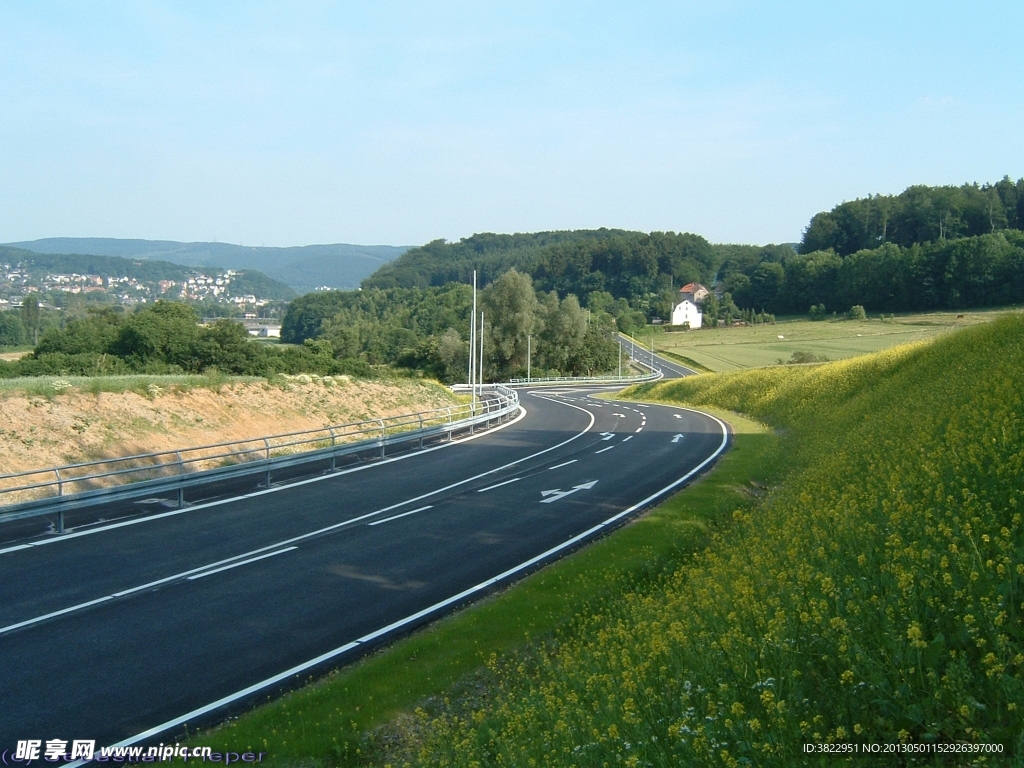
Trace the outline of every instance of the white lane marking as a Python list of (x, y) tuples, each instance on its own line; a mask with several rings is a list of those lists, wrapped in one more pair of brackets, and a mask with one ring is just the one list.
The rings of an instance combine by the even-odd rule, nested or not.
[(614, 438), (614, 433), (608, 432), (603, 432), (599, 434), (603, 435), (602, 436), (602, 440), (605, 441), (610, 440)]
[(578, 462), (577, 458), (563, 463), (547, 468), (551, 470), (557, 469)]
[[(588, 427), (576, 435), (556, 445), (497, 468), (405, 501), (310, 532), (244, 553), (134, 587), (91, 601), (84, 602), (43, 616), (33, 618), (0, 629), (0, 634), (22, 627), (38, 623), (46, 619), (80, 610), (113, 597), (120, 597), (145, 590), (154, 586), (176, 580), (219, 565), (291, 544), (349, 525), (386, 512), (502, 470), (556, 449), (586, 434), (594, 424), (595, 416), (585, 409), (572, 405), (568, 406), (588, 414), (590, 421)], [(511, 424), (525, 416), (525, 407), (524, 413)], [(268, 491), (263, 491), (252, 495), (261, 495)], [(214, 502), (207, 506), (213, 506), (221, 502)], [(295, 485), (305, 484), (305, 480)], [(191, 509), (200, 508), (199, 504)], [(559, 402), (543, 397), (554, 402)]]
[(623, 442), (629, 441), (634, 436), (630, 435), (625, 437), (624, 437), (622, 441)]
[(613, 417), (625, 418), (625, 414), (619, 413), (615, 413), (614, 412)]
[(286, 552), (298, 549), (296, 546), (290, 547), (231, 564), (212, 570), (188, 577), (189, 580), (194, 580), (202, 578), (227, 570), (232, 569), (250, 563), (275, 556)]
[(373, 526), (378, 525), (414, 514), (423, 511), (433, 508), (431, 504), (423, 507), (396, 515), (380, 520), (368, 523), (369, 526)]
[(635, 432), (638, 433), (642, 431), (643, 427), (643, 425), (642, 425), (637, 429), (636, 428)]
[(569, 490), (565, 491), (557, 489), (542, 491), (542, 496), (546, 497), (539, 502), (542, 503), (551, 503), (581, 490), (590, 490), (599, 482), (596, 480), (575, 486)]
[(677, 443), (682, 440), (684, 439), (685, 435), (683, 434), (676, 434), (671, 441), (673, 443)]
[(615, 447), (615, 445), (611, 445), (607, 447), (597, 451), (595, 451), (595, 454), (599, 454), (604, 452), (610, 450)]
[(55, 617), (90, 606), (95, 605), (113, 599), (114, 595), (108, 595), (78, 605), (56, 611), (4, 627), (0, 629), (0, 635), (13, 630)]
[(478, 494), (484, 492), (518, 481), (522, 478), (516, 477), (511, 479), (483, 488), (477, 490)]
[[(56, 537), (0, 549), (0, 555), (24, 549), (57, 543), (118, 528), (149, 522), (182, 514), (249, 499), (343, 476), (355, 472), (363, 471), (475, 440), (514, 425), (523, 419), (528, 413), (526, 408), (520, 404), (520, 413), (515, 419), (486, 431), (417, 451), (332, 473), (229, 498), (188, 506), (183, 508), (88, 530), (62, 534)], [(562, 443), (540, 452), (543, 453), (566, 444)], [(589, 431), (589, 426), (582, 434)]]
[(673, 414), (675, 418), (679, 419), (683, 418), (682, 415), (678, 414)]

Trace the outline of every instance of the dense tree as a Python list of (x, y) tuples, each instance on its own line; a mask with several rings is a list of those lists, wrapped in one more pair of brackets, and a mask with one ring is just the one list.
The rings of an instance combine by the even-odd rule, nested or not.
[(539, 313), (540, 307), (530, 277), (513, 270), (507, 272), (484, 291), (483, 300), (490, 360), (495, 369), (493, 374), (495, 378), (502, 379), (525, 375), (527, 367), (528, 337), (540, 330), (542, 322)]
[(0, 311), (0, 346), (17, 346), (25, 343), (26, 335), (24, 325), (18, 314), (12, 311)]
[(38, 342), (41, 320), (41, 314), (40, 303), (38, 297), (35, 293), (31, 293), (24, 298), (21, 310), (21, 320), (28, 336), (34, 344)]

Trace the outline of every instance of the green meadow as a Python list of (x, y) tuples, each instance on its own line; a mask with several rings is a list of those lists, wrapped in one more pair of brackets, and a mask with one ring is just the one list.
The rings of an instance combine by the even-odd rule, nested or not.
[(648, 346), (653, 338), (656, 350), (686, 361), (691, 361), (707, 371), (724, 372), (772, 365), (792, 361), (794, 353), (813, 355), (815, 359), (839, 360), (879, 351), (901, 344), (930, 339), (959, 328), (991, 320), (1000, 312), (982, 310), (959, 313), (951, 312), (885, 316), (884, 320), (877, 316), (865, 321), (830, 319), (815, 321), (803, 319), (780, 320), (774, 324), (733, 327), (707, 328), (686, 332), (665, 332), (663, 327), (636, 338)]

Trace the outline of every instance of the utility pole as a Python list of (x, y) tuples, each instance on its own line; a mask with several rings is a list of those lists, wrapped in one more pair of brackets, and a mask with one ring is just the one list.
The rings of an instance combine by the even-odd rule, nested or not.
[(621, 378), (622, 376), (622, 345), (620, 340), (618, 347), (618, 377)]
[[(528, 360), (527, 381), (530, 382), (531, 378), (531, 357), (532, 353), (531, 344), (531, 335), (528, 334)], [(620, 352), (620, 359), (621, 357), (621, 350)]]
[(480, 330), (479, 334), (480, 338), (480, 348), (479, 363), (480, 373), (478, 381), (482, 389), (483, 377), (484, 353), (484, 312), (481, 310), (480, 319)]

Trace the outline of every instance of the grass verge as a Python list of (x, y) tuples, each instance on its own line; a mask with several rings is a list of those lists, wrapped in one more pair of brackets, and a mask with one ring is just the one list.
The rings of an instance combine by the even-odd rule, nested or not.
[(736, 509), (750, 506), (771, 482), (778, 467), (776, 437), (759, 423), (718, 409), (714, 414), (729, 421), (734, 431), (734, 444), (709, 474), (623, 529), (532, 575), (508, 589), (437, 623), (422, 631), (302, 689), (264, 705), (223, 727), (195, 736), (191, 742), (219, 749), (267, 751), (271, 765), (315, 764), (351, 766), (377, 764), (396, 736), (381, 726), (472, 676), (493, 657), (514, 655), (533, 643), (550, 639), (558, 633), (569, 633), (579, 611), (592, 610), (626, 592), (665, 577), (683, 560), (703, 546), (712, 531), (725, 523)]

